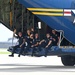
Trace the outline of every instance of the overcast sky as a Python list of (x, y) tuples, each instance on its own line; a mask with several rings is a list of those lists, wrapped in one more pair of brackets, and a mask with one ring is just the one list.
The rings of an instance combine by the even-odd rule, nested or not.
[(8, 38), (12, 38), (13, 32), (11, 31), (3, 25), (0, 23), (0, 42), (7, 42), (8, 40)]

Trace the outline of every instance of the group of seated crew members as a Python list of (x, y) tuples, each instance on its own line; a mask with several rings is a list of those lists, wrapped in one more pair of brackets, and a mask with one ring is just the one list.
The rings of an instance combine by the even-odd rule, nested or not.
[(52, 35), (49, 33), (46, 34), (46, 38), (41, 40), (39, 38), (39, 34), (34, 32), (34, 30), (32, 27), (30, 32), (30, 30), (27, 30), (27, 32), (24, 36), (22, 33), (23, 32), (18, 32), (18, 36), (15, 36), (15, 33), (14, 36), (15, 37), (19, 39), (18, 42), (19, 44), (15, 46), (13, 46), (13, 50), (11, 55), (8, 56), (13, 57), (14, 57), (15, 50), (18, 48), (20, 48), (20, 51), (18, 55), (19, 58), (23, 51), (25, 56), (27, 52), (27, 49), (28, 51), (31, 47), (32, 49), (32, 55), (30, 56), (34, 56), (34, 55), (36, 51), (36, 47), (39, 51), (41, 51), (43, 47), (45, 50), (45, 56), (47, 56), (48, 51), (48, 49), (49, 51), (52, 46), (56, 46), (58, 42), (58, 38), (56, 34), (56, 31), (54, 30), (52, 30)]

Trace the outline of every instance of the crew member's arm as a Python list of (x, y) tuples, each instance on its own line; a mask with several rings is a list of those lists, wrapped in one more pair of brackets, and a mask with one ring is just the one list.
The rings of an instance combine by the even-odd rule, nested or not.
[(39, 42), (38, 42), (33, 46), (38, 46), (39, 44)]
[(43, 43), (44, 41), (45, 43), (45, 40), (41, 40), (39, 44)]
[(19, 46), (22, 47), (25, 43), (25, 39), (23, 39), (23, 43)]
[(53, 37), (53, 41), (56, 41), (55, 37), (54, 39)]
[(18, 36), (16, 34), (17, 30), (16, 32), (16, 28), (13, 33), (13, 37), (18, 38)]
[(39, 42), (37, 42), (37, 43), (31, 46), (31, 47), (35, 47), (39, 45)]
[(60, 39), (59, 35), (58, 38), (57, 45), (59, 45)]
[(51, 39), (48, 44), (47, 43), (46, 48), (50, 46), (52, 42)]
[(14, 34), (13, 33), (13, 37), (18, 38), (18, 35)]

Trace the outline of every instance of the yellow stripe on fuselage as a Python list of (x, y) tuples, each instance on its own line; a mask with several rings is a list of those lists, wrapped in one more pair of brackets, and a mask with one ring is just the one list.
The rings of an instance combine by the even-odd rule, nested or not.
[(56, 9), (44, 8), (27, 8), (28, 10), (33, 11), (43, 11), (46, 12), (44, 11), (53, 12), (63, 12), (63, 9)]
[(63, 16), (63, 13), (52, 13), (40, 12), (32, 12), (33, 14), (38, 15), (50, 16)]

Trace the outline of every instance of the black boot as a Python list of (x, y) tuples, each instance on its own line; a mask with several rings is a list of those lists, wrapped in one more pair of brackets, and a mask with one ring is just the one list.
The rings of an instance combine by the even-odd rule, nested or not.
[(10, 57), (14, 57), (14, 55), (12, 54), (10, 55), (8, 56)]
[(17, 56), (20, 57), (20, 54)]
[(31, 56), (32, 56), (33, 58), (34, 54), (33, 52)]
[(45, 57), (47, 57), (47, 51), (45, 51)]

